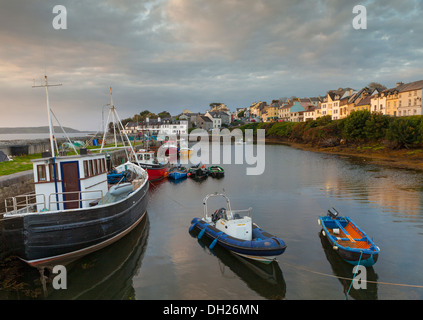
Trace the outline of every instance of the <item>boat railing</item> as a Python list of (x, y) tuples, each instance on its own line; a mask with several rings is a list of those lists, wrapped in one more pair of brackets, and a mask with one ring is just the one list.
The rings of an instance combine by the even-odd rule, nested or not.
[[(77, 202), (79, 203), (78, 208), (82, 208), (82, 203), (87, 201), (91, 202), (98, 201), (103, 198), (103, 190), (86, 190), (84, 191), (66, 192), (49, 194), (48, 199), (48, 205), (47, 207), (46, 196), (45, 194), (36, 194), (34, 193), (21, 195), (10, 197), (5, 199), (5, 212), (11, 214), (21, 214), (33, 212), (42, 212), (50, 210), (54, 204)], [(64, 200), (56, 200), (59, 195), (71, 195), (72, 194), (78, 194), (78, 199)], [(97, 194), (96, 196), (86, 197), (81, 196), (88, 193)], [(63, 196), (60, 198), (64, 199)]]
[[(52, 205), (59, 204), (64, 203), (62, 204), (78, 202), (78, 208), (82, 208), (82, 202), (91, 201), (89, 202), (97, 201), (103, 198), (103, 191), (101, 190), (86, 190), (84, 191), (80, 191), (53, 193), (49, 195), (49, 207), (48, 205), (49, 211), (52, 206)], [(58, 196), (62, 195), (61, 199), (65, 199), (66, 195), (75, 195), (76, 193), (78, 197), (77, 199), (63, 200), (57, 200)], [(100, 193), (100, 197), (96, 196), (96, 197), (83, 198), (82, 195), (87, 194), (89, 193), (96, 193), (96, 194)]]
[[(30, 193), (31, 194), (17, 195), (19, 196), (10, 197), (5, 199), (5, 207), (6, 213), (10, 213), (14, 214), (21, 213), (26, 213), (31, 212), (32, 208), (34, 208), (39, 205), (41, 205), (43, 210), (46, 210), (46, 203), (44, 194), (40, 194)], [(42, 200), (38, 201), (38, 197), (42, 197)]]

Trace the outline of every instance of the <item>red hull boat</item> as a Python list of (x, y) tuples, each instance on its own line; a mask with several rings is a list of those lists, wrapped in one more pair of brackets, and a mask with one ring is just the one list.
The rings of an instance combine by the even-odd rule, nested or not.
[(137, 158), (137, 162), (143, 169), (147, 171), (148, 175), (148, 180), (151, 181), (158, 180), (162, 179), (167, 176), (169, 168), (169, 164), (167, 158), (160, 161), (156, 158), (153, 151), (146, 151), (142, 150), (136, 154)]

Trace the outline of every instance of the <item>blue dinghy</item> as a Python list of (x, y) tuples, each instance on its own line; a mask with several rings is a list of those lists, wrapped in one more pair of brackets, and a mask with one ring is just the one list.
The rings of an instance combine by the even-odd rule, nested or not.
[[(210, 250), (217, 244), (225, 248), (238, 255), (265, 263), (270, 263), (276, 259), (276, 256), (283, 254), (286, 248), (285, 242), (281, 239), (268, 233), (252, 222), (251, 216), (251, 208), (244, 210), (232, 210), (230, 204), (229, 199), (223, 194), (214, 193), (206, 196), (203, 201), (204, 207), (204, 218), (195, 218), (191, 221), (190, 232), (195, 230), (199, 232), (198, 239), (205, 235), (213, 240), (210, 246)], [(207, 211), (207, 199), (215, 196), (221, 196), (225, 198), (226, 202), (226, 208), (222, 208), (217, 210), (210, 216)]]
[(168, 178), (175, 180), (183, 179), (188, 177), (188, 169), (187, 169), (183, 167), (175, 167), (168, 171)]
[(348, 217), (338, 217), (339, 213), (334, 209), (332, 210), (328, 210), (327, 216), (319, 216), (318, 222), (322, 227), (322, 234), (326, 237), (343, 260), (353, 265), (362, 265), (366, 267), (371, 267), (377, 262), (380, 250), (368, 236)]

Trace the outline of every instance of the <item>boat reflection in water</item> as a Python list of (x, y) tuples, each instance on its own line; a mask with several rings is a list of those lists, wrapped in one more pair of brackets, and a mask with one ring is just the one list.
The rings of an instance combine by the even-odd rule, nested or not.
[(224, 265), (220, 268), (223, 275), (225, 266), (226, 266), (247, 284), (247, 286), (261, 296), (267, 299), (278, 300), (284, 299), (286, 294), (286, 285), (282, 271), (276, 261), (266, 264), (236, 255), (218, 245), (214, 246), (213, 249), (209, 249), (209, 246), (213, 241), (207, 237), (197, 238), (199, 231), (194, 228), (190, 233), (191, 236), (196, 238), (201, 247), (206, 251), (210, 252), (217, 257), (220, 265)]
[[(346, 262), (337, 254), (328, 240), (327, 237), (323, 236), (322, 232), (319, 232), (319, 235), (323, 249), (327, 259), (329, 262), (333, 271), (333, 273), (339, 280), (343, 286), (344, 294), (347, 295), (347, 293), (353, 298), (357, 300), (374, 300), (378, 299), (377, 292), (378, 291), (376, 280), (377, 282), (378, 276), (372, 267), (367, 267), (366, 270), (366, 289), (355, 289), (350, 280), (348, 279), (353, 279), (354, 275), (354, 266)], [(357, 277), (359, 274), (357, 272)]]
[[(122, 300), (135, 299), (135, 292), (131, 281), (140, 268), (147, 245), (150, 224), (147, 213), (143, 220), (127, 235), (120, 240), (109, 246), (86, 256), (66, 266), (67, 289), (63, 290), (53, 288), (52, 282), (56, 274), (45, 274), (45, 278), (41, 280), (39, 274), (35, 268), (29, 268), (33, 271), (31, 274), (32, 279), (26, 278), (26, 283), (22, 283), (16, 286), (6, 293), (5, 299), (27, 299), (74, 300), (80, 299), (85, 300)], [(21, 264), (21, 267), (28, 269), (27, 265)], [(46, 280), (43, 287), (42, 280)], [(19, 287), (24, 288), (19, 291)]]

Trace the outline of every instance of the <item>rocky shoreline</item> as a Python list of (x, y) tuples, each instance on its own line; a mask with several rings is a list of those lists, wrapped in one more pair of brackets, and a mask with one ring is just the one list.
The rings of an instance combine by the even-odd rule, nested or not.
[(423, 149), (400, 149), (396, 150), (385, 147), (381, 147), (378, 145), (369, 145), (347, 144), (330, 147), (320, 147), (309, 144), (294, 142), (287, 139), (276, 137), (266, 137), (266, 144), (281, 144), (293, 147), (302, 150), (330, 154), (351, 157), (358, 157), (373, 164), (387, 166), (395, 168), (415, 170), (423, 171)]

